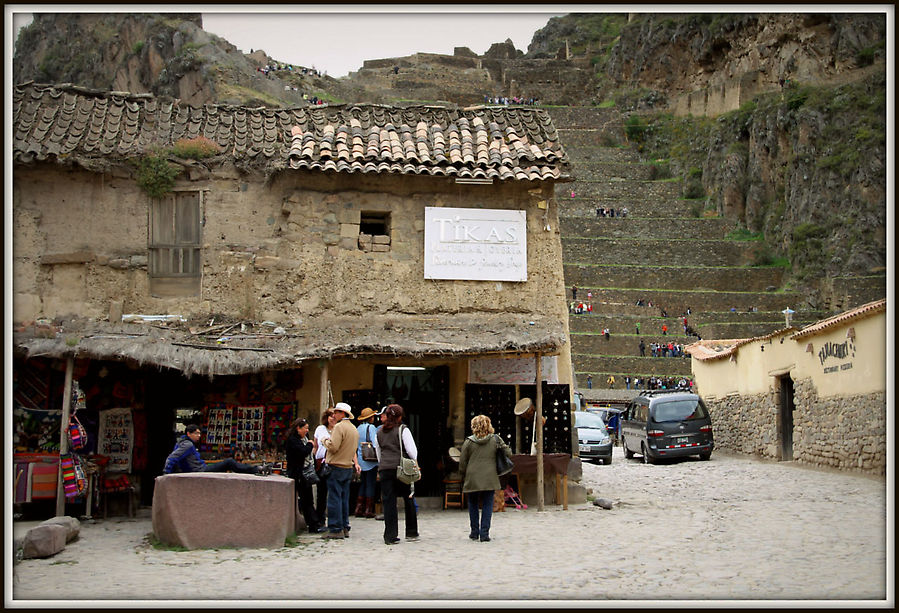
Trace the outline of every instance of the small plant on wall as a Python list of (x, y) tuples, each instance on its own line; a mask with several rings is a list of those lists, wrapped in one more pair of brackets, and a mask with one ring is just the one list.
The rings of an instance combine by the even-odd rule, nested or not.
[(205, 137), (201, 136), (189, 139), (181, 139), (177, 140), (171, 150), (172, 154), (180, 158), (199, 160), (214, 156), (219, 153), (219, 146), (213, 141)]
[(154, 150), (138, 160), (137, 184), (147, 195), (153, 198), (160, 198), (172, 190), (180, 170), (177, 166), (167, 161), (166, 157), (170, 155), (183, 159), (200, 160), (214, 156), (220, 152), (219, 147), (215, 142), (207, 138), (201, 136), (194, 138), (178, 139), (171, 148)]
[(165, 151), (160, 150), (147, 154), (138, 161), (137, 180), (137, 186), (152, 198), (160, 198), (173, 189), (176, 177), (179, 173), (180, 169), (167, 161)]

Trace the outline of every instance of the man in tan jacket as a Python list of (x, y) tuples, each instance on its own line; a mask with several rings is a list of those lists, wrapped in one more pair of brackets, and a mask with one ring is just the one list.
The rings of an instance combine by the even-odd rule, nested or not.
[(331, 433), (329, 438), (323, 438), (322, 443), (327, 449), (325, 461), (331, 468), (331, 473), (328, 479), (328, 498), (327, 502), (328, 532), (322, 537), (329, 539), (340, 539), (348, 537), (350, 529), (349, 516), (349, 508), (350, 486), (354, 471), (361, 471), (356, 454), (358, 443), (358, 432), (350, 421), (353, 417), (350, 405), (340, 402), (335, 405), (334, 410), (338, 420)]

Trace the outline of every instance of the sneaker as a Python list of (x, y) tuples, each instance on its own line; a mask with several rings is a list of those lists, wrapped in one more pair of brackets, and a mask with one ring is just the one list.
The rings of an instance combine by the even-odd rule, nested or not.
[(349, 528), (345, 528), (342, 533), (345, 539), (349, 537)]
[(392, 539), (385, 539), (385, 544), (390, 545), (392, 545), (400, 543), (400, 538), (396, 537)]
[(406, 541), (416, 541), (420, 540), (420, 535), (416, 534), (414, 535), (407, 535), (405, 538)]
[(482, 537), (480, 538), (480, 542), (488, 542), (491, 540), (489, 536), (487, 537)]
[(321, 537), (324, 539), (344, 539), (345, 537), (343, 533), (344, 532), (328, 532)]
[(327, 531), (327, 528), (323, 526), (318, 526), (320, 527), (312, 527), (308, 529), (309, 534), (310, 533), (323, 533)]
[(475, 541), (479, 540), (479, 535), (476, 533), (472, 533), (468, 535), (470, 539)]

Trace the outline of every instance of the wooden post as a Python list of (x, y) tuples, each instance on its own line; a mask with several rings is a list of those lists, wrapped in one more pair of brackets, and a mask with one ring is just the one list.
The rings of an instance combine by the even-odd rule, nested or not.
[(69, 449), (68, 432), (67, 428), (70, 417), (73, 373), (74, 369), (74, 358), (70, 357), (67, 360), (64, 387), (60, 427), (60, 443), (59, 447), (60, 459), (58, 466), (58, 478), (56, 500), (56, 516), (64, 516), (66, 499), (63, 484), (62, 461), (62, 454), (68, 453)]
[[(515, 438), (515, 454), (520, 454), (523, 452), (521, 450), (522, 446), (521, 442), (522, 436), (522, 420), (519, 416), (515, 416), (516, 435)], [(517, 406), (517, 403), (520, 399), (520, 387), (516, 384), (515, 392), (516, 396), (515, 400)]]
[(329, 401), (329, 361), (321, 359), (320, 364), (321, 369), (320, 374), (320, 403), (319, 412), (316, 417), (320, 420), (322, 414), (326, 409), (330, 408)]
[(542, 364), (541, 355), (538, 351), (536, 354), (536, 408), (535, 425), (537, 436), (536, 448), (537, 460), (537, 486), (538, 512), (544, 511), (545, 494), (544, 490), (543, 435), (542, 400)]

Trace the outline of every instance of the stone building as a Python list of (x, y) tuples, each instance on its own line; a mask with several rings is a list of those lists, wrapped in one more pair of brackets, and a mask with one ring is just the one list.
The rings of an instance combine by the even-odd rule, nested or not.
[[(139, 462), (145, 487), (161, 469), (179, 420), (208, 420), (211, 409), (229, 412), (229, 432), (206, 431), (202, 451), (212, 454), (238, 451), (257, 457), (278, 447), (288, 417), (303, 416), (317, 424), (321, 410), (343, 399), (357, 411), (392, 400), (402, 404), (422, 452), (423, 479), (419, 495), (440, 496), (449, 447), (462, 443), (471, 414), (489, 413), (508, 439), (517, 437), (511, 408), (522, 395), (536, 396), (537, 357), (541, 359), (543, 401), (556, 410), (547, 423), (546, 450), (571, 452), (569, 416), (571, 369), (555, 182), (569, 180), (569, 163), (549, 115), (542, 109), (415, 107), (347, 105), (278, 109), (209, 105), (194, 107), (151, 96), (28, 83), (13, 88), (12, 141), (13, 303), (16, 407), (51, 410), (61, 405), (65, 363), (74, 361), (73, 376), (87, 397), (82, 419), (91, 434), (92, 415), (110, 408), (131, 407), (135, 417), (135, 448), (145, 447)], [(179, 172), (161, 196), (151, 196), (142, 186), (165, 185), (166, 164)], [(250, 424), (246, 408), (269, 410), (261, 422)]]
[(887, 448), (886, 432), (887, 406), (887, 309), (885, 300), (878, 300), (802, 328), (789, 327), (764, 336), (738, 340), (704, 340), (688, 346), (697, 390), (707, 403), (712, 416), (717, 448), (780, 460), (793, 460), (808, 464), (885, 475)]

